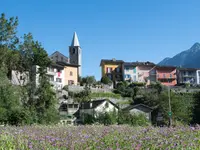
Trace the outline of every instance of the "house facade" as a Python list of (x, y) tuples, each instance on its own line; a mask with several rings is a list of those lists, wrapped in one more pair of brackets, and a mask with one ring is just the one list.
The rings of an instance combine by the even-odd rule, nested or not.
[(78, 74), (78, 70), (79, 66), (74, 64), (65, 63), (59, 62), (59, 64), (62, 64), (64, 68), (64, 77), (63, 84), (66, 85), (77, 85), (78, 83), (78, 76), (79, 78)]
[(177, 68), (177, 83), (180, 84), (184, 83), (197, 84), (197, 69), (191, 68)]
[(147, 83), (147, 85), (150, 84), (150, 77), (149, 79), (151, 69), (155, 66), (155, 64), (151, 62), (130, 62), (132, 63), (125, 62), (124, 65), (124, 80), (127, 81), (136, 82), (140, 82)]
[(124, 67), (124, 81), (137, 82), (138, 81), (137, 66), (135, 64), (128, 62), (126, 62), (122, 65), (124, 65), (123, 69)]
[(164, 66), (157, 66), (155, 67), (156, 73), (156, 81), (158, 81), (162, 84), (168, 86), (175, 86), (177, 83), (177, 78), (176, 71), (177, 73), (176, 69), (177, 71), (176, 67)]
[(113, 82), (115, 86), (117, 82), (122, 81), (123, 81), (123, 69), (124, 71), (123, 64), (124, 62), (121, 60), (111, 59), (113, 60), (102, 59), (101, 62), (100, 66), (101, 66), (102, 73), (102, 77), (104, 76), (108, 76)]
[(73, 125), (75, 123), (76, 117), (74, 115), (79, 109), (79, 104), (77, 103), (69, 103), (63, 102), (62, 104), (61, 102), (59, 109), (59, 113), (61, 118), (60, 122), (63, 124), (69, 124)]
[(197, 82), (198, 86), (200, 83), (200, 70), (198, 70), (196, 72)]
[(64, 86), (64, 78), (65, 76), (64, 67), (58, 64), (52, 64), (51, 66), (47, 67), (47, 75), (51, 84), (53, 85), (54, 89), (58, 90), (62, 90), (62, 89)]
[(105, 99), (101, 99), (103, 100), (95, 100), (88, 102), (84, 102), (80, 105), (79, 112), (79, 116), (82, 121), (85, 113), (86, 114), (90, 115), (97, 118), (98, 114), (107, 112), (111, 112), (115, 111), (118, 112), (119, 107), (115, 104), (109, 100)]
[(138, 63), (137, 64), (138, 79), (138, 82), (143, 82), (147, 84), (148, 85), (150, 84), (150, 80), (149, 75), (150, 77), (150, 72), (155, 65), (154, 63), (150, 62), (140, 62)]
[(146, 117), (150, 122), (151, 120), (151, 112), (154, 110), (152, 108), (147, 106), (143, 104), (139, 104), (135, 105), (130, 105), (127, 107), (121, 110), (124, 111), (126, 114), (127, 112), (133, 115), (137, 115), (142, 114), (145, 116), (146, 116)]

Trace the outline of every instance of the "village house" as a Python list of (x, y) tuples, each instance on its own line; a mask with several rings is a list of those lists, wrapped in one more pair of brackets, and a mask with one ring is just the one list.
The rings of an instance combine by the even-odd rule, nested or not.
[(151, 120), (151, 112), (154, 110), (152, 108), (143, 104), (139, 104), (135, 105), (130, 105), (122, 109), (122, 111), (127, 112), (133, 115), (143, 114), (145, 117), (146, 115), (146, 117), (150, 122)]
[(114, 87), (117, 83), (118, 82), (123, 81), (123, 69), (124, 71), (123, 64), (124, 62), (121, 60), (112, 59), (110, 60), (106, 59), (102, 59), (100, 64), (102, 72), (102, 77), (107, 76), (113, 81), (114, 85)]
[(107, 112), (111, 112), (115, 111), (118, 112), (119, 108), (116, 104), (107, 99), (104, 99), (100, 100), (95, 100), (87, 102), (83, 102), (80, 104), (80, 108), (79, 109), (75, 115), (77, 117), (78, 121), (82, 121), (85, 114), (92, 115), (90, 116), (97, 117), (98, 115), (98, 114)]
[(163, 85), (168, 86), (175, 86), (177, 84), (176, 67), (170, 66), (156, 66), (155, 69), (155, 80), (159, 82)]

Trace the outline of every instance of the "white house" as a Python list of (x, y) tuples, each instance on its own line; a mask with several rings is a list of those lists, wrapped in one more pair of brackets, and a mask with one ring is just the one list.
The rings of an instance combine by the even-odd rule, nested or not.
[(97, 117), (98, 114), (102, 113), (115, 111), (118, 112), (119, 107), (115, 104), (109, 100), (105, 99), (101, 99), (103, 100), (95, 100), (88, 102), (84, 102), (80, 105), (79, 112), (78, 116), (80, 117), (84, 115), (82, 114), (87, 114), (91, 115), (95, 117)]
[(199, 83), (200, 85), (200, 70), (197, 70), (196, 73), (197, 81), (196, 79), (198, 85)]
[(48, 67), (47, 68), (47, 74), (49, 78), (51, 84), (53, 84), (55, 89), (57, 90), (61, 90), (64, 86), (64, 66), (56, 64), (54, 64)]

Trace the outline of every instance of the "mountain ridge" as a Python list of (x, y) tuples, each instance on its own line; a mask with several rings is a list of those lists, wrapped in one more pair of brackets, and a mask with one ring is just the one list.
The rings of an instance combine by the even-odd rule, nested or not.
[(179, 67), (196, 68), (200, 68), (200, 43), (196, 42), (190, 49), (186, 50), (183, 51), (179, 53), (173, 57), (172, 58), (168, 57), (167, 57), (160, 62), (159, 61), (158, 65), (165, 66), (174, 66)]

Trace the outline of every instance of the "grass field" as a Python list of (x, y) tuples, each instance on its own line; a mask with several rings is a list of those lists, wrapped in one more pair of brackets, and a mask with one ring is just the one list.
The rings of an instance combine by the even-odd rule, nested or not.
[(13, 127), (0, 127), (0, 150), (24, 150), (28, 149), (41, 150), (102, 150), (136, 150), (149, 149), (153, 150), (162, 149), (166, 150), (175, 149), (200, 150), (200, 127), (187, 127), (181, 126), (173, 128), (165, 128), (143, 127), (117, 126), (65, 126), (35, 126)]

